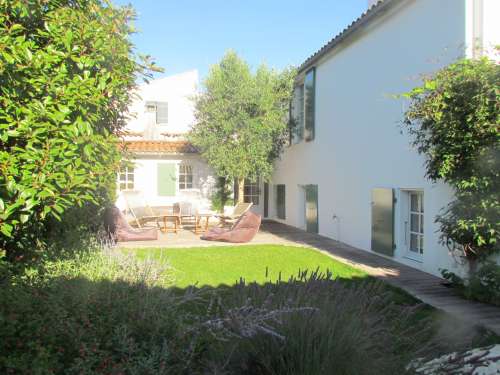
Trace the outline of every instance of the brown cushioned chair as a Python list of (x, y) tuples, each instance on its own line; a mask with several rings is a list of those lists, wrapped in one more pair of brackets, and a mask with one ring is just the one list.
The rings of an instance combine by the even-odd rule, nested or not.
[(155, 228), (136, 229), (130, 226), (122, 212), (116, 207), (112, 207), (108, 209), (105, 218), (105, 227), (112, 240), (116, 242), (134, 241), (157, 240), (158, 238), (158, 230)]
[(243, 243), (251, 241), (260, 228), (261, 220), (260, 216), (249, 211), (241, 216), (231, 229), (213, 228), (200, 238), (204, 240), (229, 242), (234, 243)]

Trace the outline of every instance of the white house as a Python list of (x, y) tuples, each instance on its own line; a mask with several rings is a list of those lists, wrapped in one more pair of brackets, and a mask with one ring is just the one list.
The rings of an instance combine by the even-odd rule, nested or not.
[(489, 52), (495, 44), (500, 44), (499, 33), (500, 0), (387, 0), (379, 2), (369, 1), (369, 10), (310, 57), (301, 65), (291, 113), (299, 124), (290, 145), (276, 164), (272, 181), (261, 188), (265, 216), (335, 239), (370, 252), (375, 252), (436, 275), (445, 267), (459, 273), (461, 269), (446, 247), (439, 245), (439, 234), (434, 218), (452, 197), (452, 189), (441, 183), (434, 184), (425, 178), (424, 160), (410, 145), (408, 135), (401, 132), (400, 126), (406, 104), (392, 95), (403, 93), (418, 85), (422, 74), (433, 72), (461, 57), (473, 57)]
[[(125, 129), (125, 147), (133, 155), (132, 160), (133, 167), (123, 167), (118, 176), (118, 199), (115, 205), (124, 210), (128, 207), (121, 191), (126, 190), (139, 191), (150, 206), (171, 206), (176, 202), (196, 200), (199, 205), (198, 192), (201, 197), (203, 208), (209, 208), (211, 197), (215, 191), (216, 177), (213, 171), (192, 145), (185, 139), (195, 120), (193, 98), (198, 92), (198, 72), (195, 70), (155, 80), (140, 86), (136, 94), (137, 97), (130, 106), (131, 117)], [(245, 181), (244, 194), (244, 201), (253, 203), (252, 211), (263, 215), (263, 200), (260, 196), (262, 182)]]
[(189, 199), (193, 192), (198, 192), (208, 207), (216, 180), (211, 168), (201, 158), (194, 147), (187, 142), (185, 135), (190, 129), (194, 121), (192, 97), (198, 92), (198, 72), (194, 70), (155, 80), (139, 87), (137, 98), (132, 104), (130, 110), (133, 116), (127, 124), (125, 140), (126, 149), (133, 154), (133, 167), (124, 167), (118, 177), (118, 207), (125, 209), (127, 205), (120, 191), (127, 190), (140, 191), (150, 206), (170, 206), (174, 203)]

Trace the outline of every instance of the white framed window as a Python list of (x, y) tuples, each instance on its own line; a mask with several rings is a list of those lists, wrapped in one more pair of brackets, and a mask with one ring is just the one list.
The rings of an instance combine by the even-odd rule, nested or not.
[(400, 195), (398, 200), (400, 207), (400, 228), (398, 238), (398, 242), (402, 251), (401, 255), (410, 259), (421, 262), (424, 254), (424, 241), (425, 237), (424, 230), (424, 191), (415, 189), (405, 189), (400, 191)]
[(180, 165), (179, 166), (179, 190), (192, 189), (193, 187), (193, 169), (191, 165), (182, 164)]
[(158, 125), (167, 125), (168, 123), (168, 102), (151, 101), (147, 101), (145, 107), (145, 111), (149, 113), (155, 113), (155, 123)]
[(130, 166), (123, 166), (120, 170), (118, 174), (118, 179), (119, 189), (120, 191), (125, 190), (133, 190), (134, 188), (134, 168)]
[(260, 190), (259, 188), (260, 182), (258, 178), (257, 178), (255, 182), (245, 179), (244, 186), (244, 202), (247, 203), (253, 203), (253, 205), (259, 205)]

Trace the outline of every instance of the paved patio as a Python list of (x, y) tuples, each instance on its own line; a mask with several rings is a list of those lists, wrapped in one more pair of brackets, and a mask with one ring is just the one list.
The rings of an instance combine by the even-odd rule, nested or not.
[[(302, 230), (276, 222), (267, 221), (262, 224), (261, 230), (250, 244), (279, 244), (312, 247), (324, 251), (337, 260), (362, 269), (371, 275), (405, 290), (424, 302), (442, 310), (468, 322), (474, 322), (482, 325), (500, 335), (500, 308), (480, 303), (465, 300), (454, 294), (453, 290), (442, 285), (442, 279), (391, 260), (350, 246), (340, 242), (315, 234), (308, 233)], [(145, 247), (164, 247), (223, 246), (234, 246), (235, 244), (202, 241), (193, 232), (185, 230), (177, 234), (171, 233), (165, 234), (161, 233), (158, 241), (151, 241), (123, 243), (119, 246), (130, 248)]]

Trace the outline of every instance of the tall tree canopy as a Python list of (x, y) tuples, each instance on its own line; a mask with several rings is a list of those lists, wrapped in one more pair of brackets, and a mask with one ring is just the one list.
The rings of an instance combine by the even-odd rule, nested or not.
[(204, 83), (205, 89), (195, 100), (195, 111), (196, 123), (190, 135), (190, 140), (200, 151), (219, 176), (240, 181), (244, 179), (269, 178), (272, 172), (273, 161), (279, 156), (288, 139), (288, 110), (291, 97), (295, 72), (292, 68), (281, 71), (273, 70), (264, 65), (259, 66), (255, 73), (251, 71), (249, 65), (237, 56), (235, 52), (229, 51), (220, 62), (212, 67)]
[[(91, 224), (100, 209), (110, 200), (115, 189), (116, 169), (121, 158), (115, 134), (122, 128), (137, 76), (146, 73), (152, 66), (147, 59), (137, 56), (130, 41), (131, 27), (130, 22), (135, 15), (130, 7), (114, 7), (108, 1), (94, 0), (0, 0), (0, 250), (4, 249), (16, 257), (22, 257), (44, 239), (50, 229), (65, 229), (74, 234), (81, 225)], [(54, 219), (62, 220), (58, 225), (51, 225)], [(71, 221), (68, 212), (73, 212), (75, 220)]]

